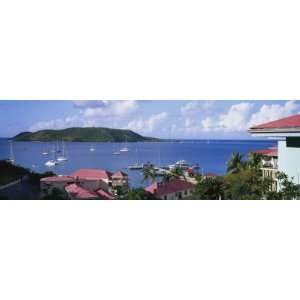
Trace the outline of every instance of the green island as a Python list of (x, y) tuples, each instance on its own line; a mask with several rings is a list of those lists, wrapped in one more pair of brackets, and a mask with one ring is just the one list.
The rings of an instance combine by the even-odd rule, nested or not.
[(23, 132), (17, 135), (12, 139), (15, 141), (51, 141), (62, 140), (72, 142), (158, 142), (163, 140), (156, 138), (143, 136), (136, 133), (131, 130), (120, 129), (116, 129), (100, 127), (74, 127), (58, 130), (50, 130), (50, 129), (33, 132)]

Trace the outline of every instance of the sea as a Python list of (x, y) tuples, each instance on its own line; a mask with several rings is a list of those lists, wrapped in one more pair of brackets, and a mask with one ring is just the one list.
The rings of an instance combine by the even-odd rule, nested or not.
[[(54, 153), (50, 151), (55, 148), (62, 148), (62, 143), (42, 142), (12, 142), (12, 147), (10, 147), (10, 140), (4, 138), (0, 140), (0, 159), (9, 159), (12, 151), (15, 160), (15, 164), (25, 167), (37, 172), (52, 171), (58, 175), (65, 175), (82, 168), (95, 168), (104, 169), (114, 172), (120, 170), (126, 172), (129, 176), (130, 186), (135, 187), (146, 186), (149, 182), (142, 182), (143, 176), (141, 170), (129, 170), (128, 166), (133, 164), (150, 162), (156, 165), (164, 166), (173, 164), (180, 160), (185, 160), (191, 164), (199, 164), (201, 172), (212, 172), (222, 176), (226, 171), (226, 163), (233, 152), (239, 152), (245, 156), (250, 152), (255, 150), (276, 147), (277, 142), (273, 140), (188, 140), (165, 142), (142, 142), (123, 144), (125, 143), (113, 143), (109, 142), (105, 143), (69, 142), (64, 143), (65, 151), (68, 161), (52, 167), (45, 166), (46, 162), (54, 158)], [(119, 155), (113, 155), (113, 152), (119, 151), (124, 146), (128, 148), (129, 152), (123, 152)], [(48, 155), (43, 155), (42, 152), (48, 152)], [(90, 151), (91, 146), (96, 151)]]

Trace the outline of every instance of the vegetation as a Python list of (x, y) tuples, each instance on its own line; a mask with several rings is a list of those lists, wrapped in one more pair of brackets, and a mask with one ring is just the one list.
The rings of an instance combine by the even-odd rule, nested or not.
[(254, 153), (250, 153), (247, 159), (243, 159), (243, 156), (239, 153), (233, 153), (227, 164), (227, 173), (223, 176), (212, 178), (204, 178), (201, 176), (197, 177), (197, 182), (193, 196), (194, 199), (222, 199), (235, 200), (239, 199), (244, 200), (275, 199), (300, 199), (300, 186), (293, 183), (292, 180), (289, 180), (287, 175), (283, 173), (278, 173), (277, 178), (279, 186), (279, 192), (270, 190), (273, 182), (272, 178), (263, 178), (262, 173), (260, 169), (261, 165), (261, 155)]
[(59, 130), (42, 130), (35, 132), (24, 132), (17, 135), (14, 138), (15, 141), (54, 141), (59, 140), (79, 142), (122, 142), (126, 141), (130, 142), (147, 141), (161, 141), (160, 139), (142, 136), (130, 130), (116, 129), (97, 127), (86, 127), (84, 128), (78, 127)]
[(174, 167), (170, 172), (163, 175), (162, 180), (164, 182), (166, 182), (175, 179), (182, 179), (186, 180), (185, 174), (183, 169), (179, 167)]
[(207, 177), (199, 176), (196, 178), (198, 183), (197, 184), (194, 191), (193, 195), (193, 199), (211, 200), (215, 200), (224, 199), (225, 183), (223, 177)]
[(156, 179), (157, 175), (153, 166), (148, 166), (143, 168), (143, 178), (142, 182), (150, 181), (154, 182)]
[(5, 185), (9, 183), (17, 180), (30, 173), (30, 171), (22, 167), (14, 165), (8, 161), (4, 160), (0, 160), (0, 185)]
[(128, 190), (122, 189), (124, 190), (120, 189), (118, 191), (118, 199), (121, 200), (156, 200), (155, 196), (151, 193), (146, 191), (142, 188), (135, 188), (131, 189), (126, 189)]
[(50, 191), (52, 192), (44, 191), (43, 195), (42, 200), (68, 200), (68, 194), (65, 192), (57, 188), (55, 188)]

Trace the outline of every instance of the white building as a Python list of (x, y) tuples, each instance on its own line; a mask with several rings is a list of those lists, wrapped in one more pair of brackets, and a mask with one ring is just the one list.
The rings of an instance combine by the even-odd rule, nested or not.
[(270, 137), (278, 139), (278, 171), (284, 173), (296, 184), (300, 184), (300, 115), (294, 115), (289, 117), (258, 125), (253, 127), (248, 130), (252, 135), (262, 137)]

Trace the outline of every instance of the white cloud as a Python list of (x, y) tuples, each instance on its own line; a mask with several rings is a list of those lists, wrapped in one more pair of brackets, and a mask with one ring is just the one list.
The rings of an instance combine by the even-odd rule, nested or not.
[(168, 118), (168, 114), (166, 112), (162, 112), (157, 114), (152, 115), (147, 119), (138, 118), (129, 122), (126, 128), (130, 129), (134, 131), (137, 131), (141, 133), (151, 133)]
[[(137, 101), (133, 100), (118, 100), (116, 101), (105, 101), (93, 102), (86, 104), (82, 103), (77, 107), (79, 107), (83, 108), (82, 113), (84, 117), (91, 117), (95, 118), (100, 117), (120, 117), (128, 115), (135, 111), (138, 107)], [(80, 101), (83, 102), (91, 102), (89, 101)]]
[(297, 112), (297, 111), (300, 107), (295, 101), (288, 101), (283, 105), (275, 104), (269, 105), (265, 104), (261, 106), (260, 110), (252, 115), (249, 121), (248, 126), (249, 127), (260, 124), (272, 121), (278, 119), (286, 117)]
[(224, 114), (221, 114), (217, 123), (217, 127), (221, 130), (226, 131), (224, 132), (242, 131), (246, 129), (249, 117), (254, 106), (254, 104), (246, 102), (247, 103), (242, 103), (236, 104), (231, 106), (228, 112)]
[(81, 108), (77, 114), (60, 119), (55, 119), (47, 121), (41, 121), (34, 124), (28, 129), (31, 131), (35, 131), (45, 129), (61, 129), (69, 127), (91, 127), (96, 126), (117, 127), (121, 127), (120, 122), (137, 110), (138, 106), (137, 101), (118, 100), (114, 101), (75, 101), (74, 104), (77, 108)]
[(217, 101), (209, 100), (211, 101), (206, 101), (202, 100), (204, 101), (191, 101), (186, 104), (182, 106), (180, 110), (182, 115), (192, 115), (196, 114), (200, 112), (207, 111), (212, 108), (216, 102)]

